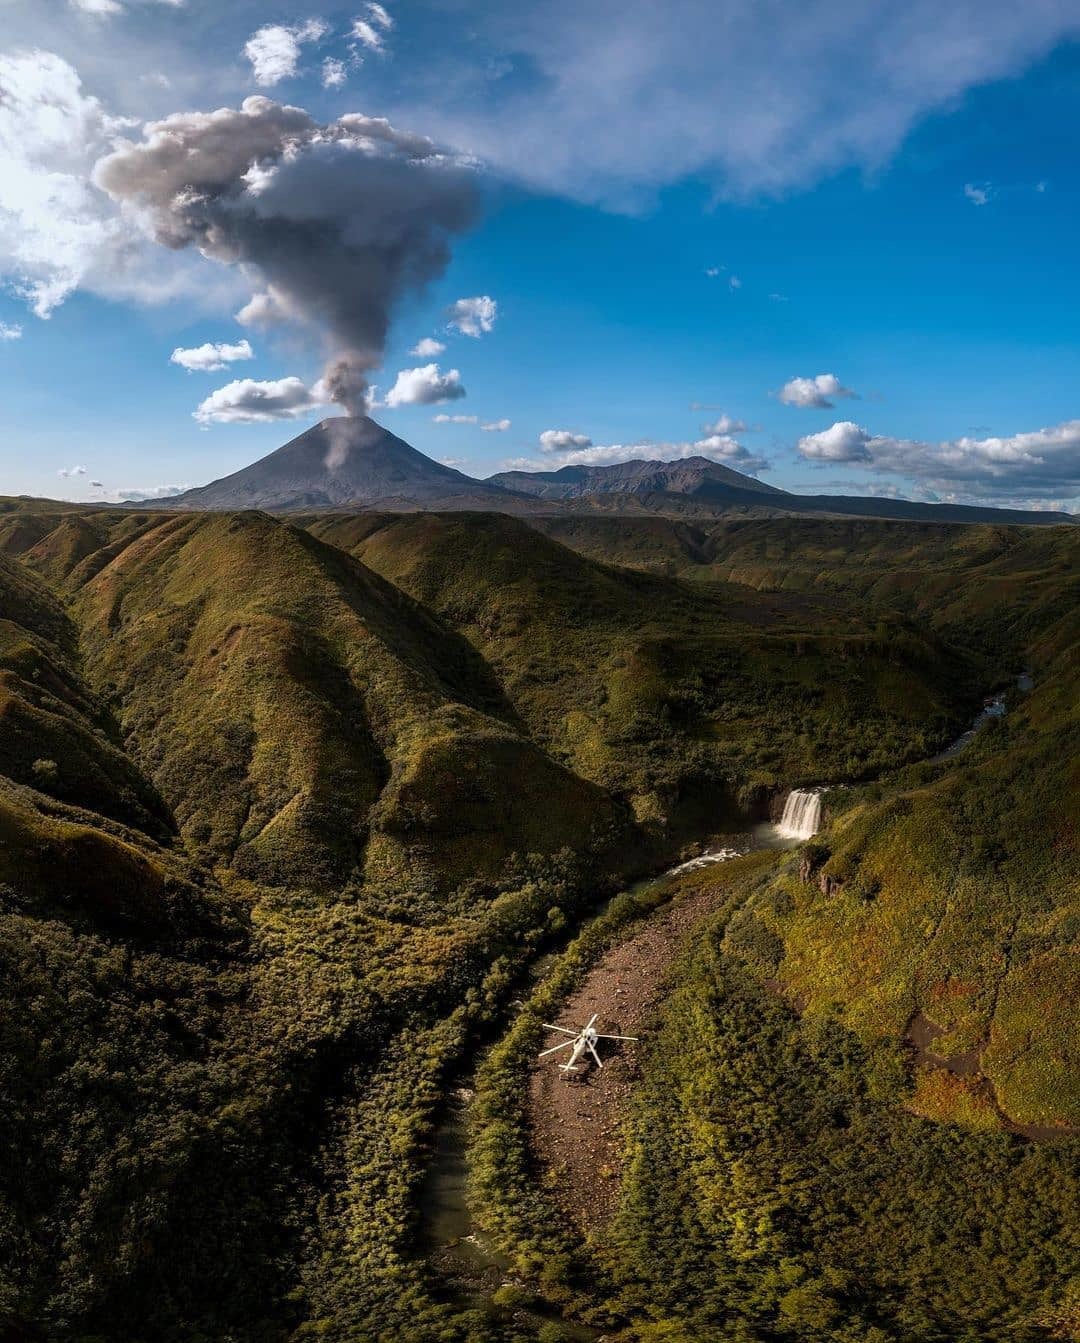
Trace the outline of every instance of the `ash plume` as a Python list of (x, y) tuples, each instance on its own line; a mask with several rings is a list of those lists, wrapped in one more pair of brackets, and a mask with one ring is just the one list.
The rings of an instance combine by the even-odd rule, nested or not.
[(323, 380), (329, 395), (355, 415), (365, 409), (369, 371), (381, 364), (392, 314), (400, 299), (442, 273), (450, 258), (449, 238), (469, 228), (479, 213), (479, 192), (473, 163), (443, 152), (426, 137), (397, 130), (384, 119), (351, 114), (323, 126), (302, 109), (254, 95), (237, 109), (175, 114), (145, 127), (142, 142), (125, 141), (95, 165), (95, 184), (143, 220), (158, 242), (172, 249), (195, 248), (214, 261), (243, 268), (261, 287), (241, 316), (250, 321), (298, 323), (320, 333), (331, 357)]

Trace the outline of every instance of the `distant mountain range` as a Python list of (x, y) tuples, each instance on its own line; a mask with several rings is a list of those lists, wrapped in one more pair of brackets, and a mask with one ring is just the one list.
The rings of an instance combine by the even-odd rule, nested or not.
[(327, 418), (243, 470), (157, 503), (158, 508), (209, 511), (256, 509), (272, 512), (309, 512), (315, 510), (445, 511), (482, 510), (529, 516), (589, 512), (700, 517), (817, 514), (939, 521), (1050, 524), (1076, 521), (1063, 514), (974, 506), (935, 504), (862, 496), (792, 494), (701, 456), (671, 462), (639, 460), (604, 466), (568, 466), (552, 471), (508, 471), (481, 481), (431, 459), (366, 416)]
[(539, 498), (565, 500), (600, 493), (642, 494), (667, 493), (694, 495), (712, 485), (780, 497), (786, 492), (703, 457), (697, 456), (676, 461), (638, 460), (603, 466), (566, 466), (551, 472), (510, 471), (490, 476), (487, 483)]

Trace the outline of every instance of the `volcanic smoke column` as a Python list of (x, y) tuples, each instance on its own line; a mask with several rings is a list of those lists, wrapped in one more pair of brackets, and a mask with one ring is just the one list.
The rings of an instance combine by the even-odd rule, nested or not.
[(323, 380), (330, 396), (354, 414), (364, 412), (370, 371), (382, 362), (390, 322), (397, 300), (441, 274), (450, 259), (449, 239), (474, 224), (480, 209), (475, 163), (444, 152), (426, 137), (398, 131), (386, 120), (353, 113), (321, 126), (304, 110), (254, 95), (236, 109), (174, 114), (144, 127), (142, 142), (126, 141), (96, 164), (94, 182), (142, 220), (160, 244), (176, 249), (192, 246), (219, 263), (238, 266), (258, 279), (260, 289), (237, 317), (249, 324), (299, 323), (320, 333), (331, 357)]

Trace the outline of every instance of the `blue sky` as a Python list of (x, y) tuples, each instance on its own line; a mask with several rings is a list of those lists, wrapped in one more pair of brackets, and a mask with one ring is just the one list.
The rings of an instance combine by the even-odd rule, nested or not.
[[(141, 195), (92, 184), (93, 165), (124, 139), (144, 147), (147, 120), (238, 105), (251, 93), (306, 109), (321, 126), (357, 111), (434, 140), (476, 201), (468, 222), (451, 225), (446, 264), (426, 265), (427, 283), (390, 286), (388, 335), (363, 346), (376, 418), (422, 450), (480, 476), (522, 461), (539, 466), (704, 453), (787, 488), (1080, 508), (1080, 266), (1077, 259), (1080, 3), (949, 5), (816, 3), (535, 4), (527, 8), (466, 2), (322, 5), (150, 0), (6, 0), (0, 79), (0, 382), (5, 411), (0, 492), (89, 499), (205, 482), (248, 463), (329, 412), (321, 372), (342, 336), (321, 326), (319, 297), (270, 328), (238, 323), (234, 314), (275, 280), (250, 259), (162, 246), (150, 236), (156, 160), (139, 161)], [(173, 350), (247, 341), (253, 356), (195, 372), (169, 361)], [(496, 314), (476, 336), (447, 327), (450, 307), (461, 299), (492, 298)], [(372, 228), (364, 186), (325, 207), (351, 230)], [(432, 357), (409, 353), (426, 336), (447, 347)], [(334, 174), (371, 168), (345, 153)], [(290, 202), (286, 163), (271, 188)], [(426, 149), (401, 171), (428, 174)], [(410, 192), (409, 210), (446, 209)], [(324, 152), (317, 130), (298, 157)]]

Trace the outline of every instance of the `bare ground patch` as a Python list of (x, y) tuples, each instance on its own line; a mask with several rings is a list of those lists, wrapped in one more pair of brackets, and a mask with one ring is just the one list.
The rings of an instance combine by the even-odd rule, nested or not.
[[(591, 1069), (575, 1082), (558, 1069), (559, 1055), (532, 1062), (529, 1080), (529, 1128), (533, 1155), (552, 1181), (551, 1197), (583, 1233), (595, 1235), (612, 1217), (617, 1203), (621, 1168), (621, 1124), (636, 1074), (636, 1045), (601, 1042), (602, 1070)], [(666, 973), (681, 944), (701, 921), (722, 908), (731, 893), (718, 868), (693, 877), (702, 887), (656, 912), (637, 933), (614, 945), (589, 972), (579, 988), (564, 1002), (556, 1021), (569, 1026), (584, 1025), (595, 1012), (599, 1031), (637, 1035), (664, 996)], [(545, 1044), (559, 1043), (554, 1033)]]

